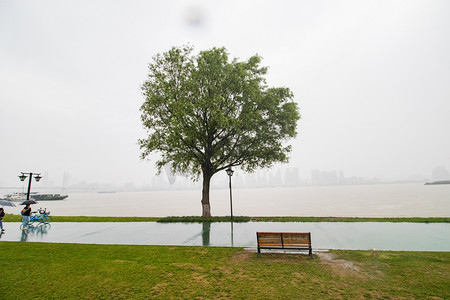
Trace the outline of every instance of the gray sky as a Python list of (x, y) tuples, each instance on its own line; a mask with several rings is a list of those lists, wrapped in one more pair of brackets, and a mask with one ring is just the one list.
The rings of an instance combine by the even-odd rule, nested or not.
[(18, 173), (33, 171), (47, 173), (55, 183), (60, 184), (63, 172), (70, 172), (71, 182), (77, 181), (122, 183), (133, 182), (138, 185), (149, 182), (154, 173), (153, 162), (140, 161), (137, 140), (146, 135), (141, 125), (139, 108), (143, 100), (139, 86), (146, 78), (148, 64), (156, 53), (189, 43), (198, 51), (224, 45), (233, 57), (245, 59), (257, 53), (263, 57), (263, 64), (269, 66), (268, 83), (272, 86), (287, 86), (293, 91), (303, 118), (299, 123), (299, 134), (293, 145), (291, 165), (298, 167), (302, 178), (309, 178), (311, 169), (341, 170), (348, 176), (403, 178), (416, 174), (429, 175), (434, 167), (441, 165), (450, 167), (450, 1), (425, 0), (421, 1), (189, 1), (66, 1), (54, 0), (42, 1), (0, 0), (0, 186), (17, 185)]

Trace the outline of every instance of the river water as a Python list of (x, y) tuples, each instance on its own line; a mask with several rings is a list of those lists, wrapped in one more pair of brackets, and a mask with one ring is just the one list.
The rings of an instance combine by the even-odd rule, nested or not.
[[(281, 188), (233, 189), (233, 215), (238, 216), (320, 216), (383, 217), (450, 217), (450, 185), (425, 185), (418, 183), (401, 184), (360, 185), (344, 186), (321, 186)], [(67, 199), (60, 201), (41, 201), (33, 208), (44, 207), (50, 210), (52, 215), (69, 216), (148, 216), (152, 217), (201, 215), (201, 190), (186, 190), (184, 191), (157, 191), (135, 192), (99, 193), (71, 193)], [(228, 189), (214, 189), (210, 195), (211, 211), (212, 215), (221, 216), (230, 214), (230, 195)], [(6, 213), (20, 213), (20, 207), (5, 207)]]

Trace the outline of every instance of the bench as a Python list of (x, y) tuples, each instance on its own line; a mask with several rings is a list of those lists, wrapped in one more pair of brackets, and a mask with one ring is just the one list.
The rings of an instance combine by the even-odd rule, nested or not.
[(257, 245), (258, 257), (260, 254), (262, 249), (272, 249), (295, 250), (309, 250), (309, 257), (313, 258), (311, 242), (311, 232), (257, 232)]

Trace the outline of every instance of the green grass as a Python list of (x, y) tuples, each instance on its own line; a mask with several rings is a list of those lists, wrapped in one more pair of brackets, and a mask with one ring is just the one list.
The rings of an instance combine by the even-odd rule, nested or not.
[[(52, 216), (52, 222), (155, 222), (159, 220), (159, 217), (108, 217), (86, 216)], [(4, 222), (20, 222), (22, 216), (20, 215), (7, 214), (4, 218)]]
[[(257, 222), (402, 222), (425, 223), (450, 223), (450, 218), (422, 218), (418, 217), (392, 218), (379, 218), (357, 217), (256, 217), (237, 216), (233, 217), (233, 222), (250, 222), (248, 221)], [(177, 217), (169, 217), (161, 218), (156, 222), (168, 222), (166, 223), (175, 222), (230, 222), (230, 216), (206, 218), (193, 216)]]
[[(236, 216), (233, 219), (234, 222), (247, 222), (251, 221), (256, 222), (401, 222), (424, 223), (450, 223), (450, 217), (400, 217), (394, 218), (390, 217), (382, 218), (356, 217), (258, 217)], [(73, 216), (52, 216), (53, 222), (168, 222), (180, 223), (201, 222), (230, 222), (230, 216), (221, 216), (209, 218), (204, 218), (197, 216), (174, 217), (174, 216), (159, 218), (161, 217), (117, 217)], [(19, 222), (22, 216), (20, 215), (7, 214), (4, 219), (5, 222)]]
[(450, 217), (384, 217), (380, 218), (372, 217), (250, 217), (251, 221), (262, 222), (400, 222), (423, 223), (450, 223)]
[[(0, 299), (148, 299), (152, 298), (165, 299), (365, 299), (450, 299), (450, 253), (426, 252), (405, 252), (333, 251), (337, 256), (334, 261), (326, 261), (317, 257), (313, 261), (306, 256), (283, 254), (262, 254), (260, 258), (254, 253), (237, 248), (111, 245), (98, 245), (0, 242), (1, 263), (0, 282)], [(344, 263), (352, 265), (352, 268), (346, 268)]]
[[(156, 222), (167, 223), (188, 223), (217, 222), (230, 222), (231, 219), (230, 216), (213, 217), (209, 218), (203, 218), (199, 216), (188, 216), (182, 217), (170, 216), (172, 217), (167, 217), (161, 218)], [(234, 216), (233, 218), (233, 222), (248, 222), (252, 219), (250, 217), (240, 216)]]

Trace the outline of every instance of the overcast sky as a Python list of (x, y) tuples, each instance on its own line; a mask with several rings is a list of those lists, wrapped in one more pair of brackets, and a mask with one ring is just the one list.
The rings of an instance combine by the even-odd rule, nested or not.
[(256, 53), (263, 57), (263, 65), (269, 66), (268, 83), (272, 86), (287, 86), (292, 90), (301, 110), (302, 118), (298, 125), (299, 135), (293, 143), (291, 165), (299, 168), (301, 178), (309, 178), (311, 169), (341, 170), (348, 176), (403, 178), (417, 174), (431, 177), (431, 170), (438, 165), (450, 168), (450, 0), (363, 1), (188, 1), (122, 1), (0, 0), (0, 186), (17, 185), (19, 172), (41, 172), (60, 185), (63, 172), (70, 172), (71, 183), (77, 181), (122, 183), (133, 182), (137, 185), (149, 182), (154, 173), (153, 162), (140, 161), (137, 140), (146, 136), (140, 121), (139, 108), (143, 101), (139, 87), (146, 78), (148, 64), (156, 53), (189, 43), (198, 51), (224, 46), (232, 56), (244, 60)]

